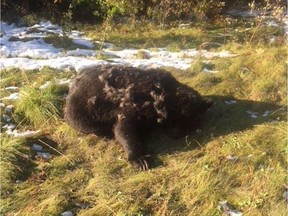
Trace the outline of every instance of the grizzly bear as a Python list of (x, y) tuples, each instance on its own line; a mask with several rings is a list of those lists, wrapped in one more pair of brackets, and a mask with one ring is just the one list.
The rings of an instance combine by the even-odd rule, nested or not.
[(145, 151), (145, 145), (142, 141), (152, 129), (156, 127), (160, 127), (166, 130), (174, 137), (184, 136), (186, 132), (199, 128), (202, 118), (207, 110), (212, 106), (212, 102), (208, 99), (202, 98), (199, 93), (190, 87), (180, 83), (167, 71), (160, 69), (147, 69), (147, 70), (131, 67), (105, 65), (84, 69), (74, 80), (71, 86), (66, 100), (66, 104), (64, 113), (66, 122), (71, 126), (77, 130), (84, 133), (92, 133), (98, 136), (114, 138), (122, 145), (131, 163), (137, 166), (142, 170), (146, 170), (150, 168), (149, 157)]

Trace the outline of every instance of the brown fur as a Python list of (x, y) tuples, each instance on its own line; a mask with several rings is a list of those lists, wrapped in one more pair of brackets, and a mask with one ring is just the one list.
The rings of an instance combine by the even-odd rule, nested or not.
[(115, 137), (123, 146), (128, 156), (128, 160), (137, 165), (142, 169), (148, 169), (149, 165), (145, 156), (145, 147), (142, 141), (143, 132), (146, 136), (150, 129), (156, 126), (160, 126), (173, 132), (175, 137), (182, 135), (188, 130), (199, 128), (202, 116), (213, 103), (202, 98), (198, 92), (187, 86), (180, 83), (169, 73), (160, 69), (154, 69), (144, 70), (131, 67), (109, 66), (87, 68), (76, 77), (70, 89), (66, 104), (65, 113), (65, 119), (74, 128), (84, 133), (93, 133), (100, 136)]

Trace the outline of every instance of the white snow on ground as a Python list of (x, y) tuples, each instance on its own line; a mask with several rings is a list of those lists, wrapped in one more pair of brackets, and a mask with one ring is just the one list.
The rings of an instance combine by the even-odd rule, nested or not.
[(22, 132), (18, 132), (17, 130), (8, 130), (7, 129), (6, 134), (12, 136), (16, 138), (27, 138), (34, 137), (40, 134), (41, 132), (40, 130), (34, 131), (30, 131), (30, 130)]
[[(127, 49), (117, 51), (112, 50), (115, 46), (109, 43), (105, 43), (103, 51), (93, 50), (95, 42), (84, 36), (82, 32), (73, 31), (67, 36), (72, 39), (73, 43), (81, 45), (83, 47), (72, 50), (66, 50), (62, 48), (57, 48), (52, 45), (45, 42), (45, 37), (52, 35), (61, 37), (64, 35), (61, 26), (54, 25), (49, 22), (42, 22), (31, 27), (17, 27), (13, 24), (9, 26), (6, 22), (1, 22), (1, 28), (2, 36), (0, 40), (1, 47), (0, 52), (0, 69), (15, 67), (29, 70), (34, 69), (40, 69), (46, 66), (58, 69), (68, 70), (73, 69), (79, 71), (87, 67), (105, 64), (115, 64), (126, 65), (144, 68), (171, 67), (183, 70), (188, 69), (195, 58), (201, 56), (208, 58), (220, 57), (219, 58), (233, 57), (236, 55), (227, 51), (215, 52), (211, 52), (204, 50), (189, 49), (178, 52), (169, 52), (166, 48), (162, 48), (151, 50)], [(100, 54), (104, 55), (108, 60), (100, 60), (95, 57)], [(137, 58), (139, 52), (144, 53), (144, 58)]]
[[(18, 27), (13, 24), (9, 25), (4, 22), (0, 22), (1, 26), (1, 35), (0, 42), (1, 46), (0, 51), (0, 69), (15, 67), (28, 70), (35, 69), (40, 69), (46, 66), (57, 69), (66, 70), (74, 69), (79, 71), (87, 67), (105, 64), (115, 64), (126, 65), (144, 68), (171, 67), (183, 70), (189, 69), (195, 58), (200, 56), (208, 59), (215, 58), (224, 58), (237, 56), (227, 51), (213, 52), (205, 50), (188, 49), (177, 52), (171, 52), (164, 48), (160, 48), (151, 50), (147, 49), (125, 49), (121, 50), (110, 43), (105, 43), (101, 52), (94, 49), (94, 45), (101, 42), (95, 42), (88, 38), (78, 31), (73, 31), (67, 36), (76, 44), (81, 45), (81, 48), (76, 48), (72, 50), (66, 50), (63, 48), (57, 48), (45, 42), (45, 37), (53, 36), (62, 37), (64, 34), (61, 27), (50, 22), (42, 22), (31, 27)], [(288, 21), (287, 17), (284, 21), (284, 27), (287, 34), (288, 31)], [(100, 60), (96, 58), (100, 54), (107, 60)]]
[(13, 93), (9, 95), (9, 96), (1, 98), (0, 100), (18, 100), (20, 97), (19, 93)]

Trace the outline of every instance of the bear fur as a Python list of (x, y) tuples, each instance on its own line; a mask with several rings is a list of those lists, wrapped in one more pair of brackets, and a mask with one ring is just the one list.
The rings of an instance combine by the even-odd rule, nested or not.
[(190, 130), (194, 130), (200, 127), (201, 120), (205, 113), (212, 105), (211, 101), (201, 97), (199, 93), (192, 88), (178, 82), (170, 73), (160, 69), (149, 69), (145, 70), (131, 67), (113, 66), (108, 65), (89, 68), (82, 71), (74, 80), (70, 88), (66, 103), (64, 114), (66, 122), (71, 126), (77, 130), (84, 133), (92, 133), (98, 136), (114, 138), (122, 145), (127, 155), (130, 162), (144, 170), (149, 169), (148, 157), (146, 155), (143, 139), (152, 129), (159, 126), (165, 129), (174, 137), (180, 137)]

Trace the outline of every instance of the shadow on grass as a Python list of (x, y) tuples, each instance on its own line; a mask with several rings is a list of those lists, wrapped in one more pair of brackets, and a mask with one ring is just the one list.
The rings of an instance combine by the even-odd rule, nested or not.
[[(19, 164), (21, 169), (21, 172), (19, 172), (15, 179), (22, 181), (25, 181), (32, 178), (33, 180), (34, 181), (41, 180), (43, 172), (37, 168), (39, 163), (47, 162), (49, 159), (42, 156), (45, 155), (50, 155), (52, 156), (56, 154), (54, 150), (52, 150), (57, 148), (57, 143), (50, 139), (46, 137), (40, 137), (38, 138), (32, 138), (27, 140), (26, 143), (27, 147), (29, 147), (29, 152), (27, 151), (28, 158), (20, 158), (17, 164)], [(33, 149), (33, 145), (35, 145), (36, 144), (42, 147), (42, 149), (41, 150), (37, 150)]]
[[(274, 121), (286, 121), (286, 107), (282, 107), (271, 103), (246, 100), (238, 100), (232, 97), (216, 96), (208, 96), (214, 101), (214, 105), (208, 112), (202, 126), (200, 133), (192, 132), (185, 137), (177, 140), (174, 140), (163, 133), (153, 133), (149, 139), (148, 149), (154, 155), (166, 153), (171, 153), (179, 151), (189, 151), (197, 148), (206, 144), (210, 141), (218, 137), (227, 135), (233, 133), (252, 129), (254, 126)], [(157, 159), (154, 163), (155, 166), (161, 165), (161, 161)]]

